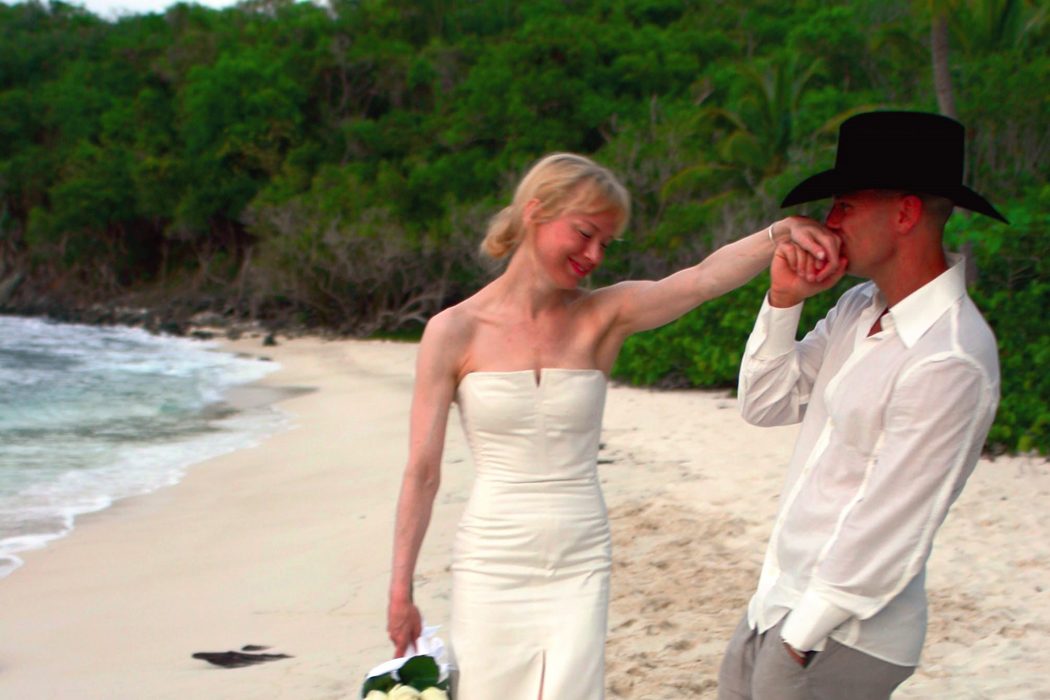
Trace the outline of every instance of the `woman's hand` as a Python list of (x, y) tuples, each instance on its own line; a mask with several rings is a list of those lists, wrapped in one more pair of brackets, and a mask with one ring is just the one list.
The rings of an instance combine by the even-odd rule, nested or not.
[[(800, 216), (791, 216), (776, 222), (771, 230), (777, 241), (788, 240), (796, 246), (802, 254), (801, 258), (802, 266), (792, 269), (804, 276), (807, 282), (820, 283), (837, 274), (840, 278), (845, 262), (839, 255), (841, 240), (821, 223), (812, 218)], [(786, 235), (779, 233), (786, 229)]]
[[(789, 217), (773, 225), (779, 240), (771, 266), (771, 283), (769, 301), (772, 306), (783, 308), (793, 306), (814, 295), (835, 285), (845, 273), (848, 261), (839, 253), (841, 241), (825, 227), (815, 220), (805, 217)], [(781, 226), (787, 229), (787, 235), (780, 234)]]
[(388, 608), (388, 635), (395, 648), (394, 659), (404, 656), (408, 646), (415, 643), (422, 633), (422, 620), (420, 612), (416, 605), (408, 600), (396, 600), (392, 599)]

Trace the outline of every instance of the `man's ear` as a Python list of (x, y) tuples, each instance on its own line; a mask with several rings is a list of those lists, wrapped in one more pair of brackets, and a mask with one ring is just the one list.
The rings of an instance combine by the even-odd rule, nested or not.
[(900, 232), (906, 234), (911, 232), (919, 223), (922, 217), (924, 207), (921, 198), (913, 194), (906, 194), (901, 197), (897, 213), (897, 224)]

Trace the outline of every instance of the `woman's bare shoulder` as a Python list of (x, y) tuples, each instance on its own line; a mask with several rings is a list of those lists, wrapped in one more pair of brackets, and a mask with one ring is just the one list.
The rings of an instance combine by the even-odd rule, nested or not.
[(421, 342), (421, 352), (443, 366), (452, 368), (458, 376), (460, 367), (464, 366), (478, 328), (482, 308), (476, 295), (448, 307), (431, 317), (426, 324)]
[(579, 299), (578, 303), (602, 318), (614, 317), (621, 306), (633, 295), (650, 283), (646, 281), (629, 280), (616, 283), (589, 291)]
[(424, 336), (428, 333), (438, 337), (444, 341), (449, 341), (459, 337), (469, 337), (476, 326), (480, 308), (476, 295), (444, 309), (430, 318), (426, 325)]
[(647, 285), (652, 284), (651, 280), (623, 280), (594, 290), (590, 295), (601, 301), (606, 301), (628, 295)]

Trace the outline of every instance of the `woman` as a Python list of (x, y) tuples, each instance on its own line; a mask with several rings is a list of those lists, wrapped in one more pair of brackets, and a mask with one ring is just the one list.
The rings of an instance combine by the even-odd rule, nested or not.
[(629, 195), (610, 172), (580, 155), (554, 153), (537, 162), (518, 186), (512, 204), (494, 218), (481, 248), (493, 258), (511, 257), (504, 273), (471, 297), (431, 318), (420, 342), (411, 417), (409, 457), (398, 505), (387, 629), (399, 657), (421, 631), (420, 613), (412, 601), (412, 576), (438, 487), (445, 429), (451, 402), (457, 402), (477, 472), (471, 497), (458, 528), (454, 549), (451, 645), (458, 671), (457, 700), (567, 700), (602, 697), (610, 556), (608, 522), (595, 468), (607, 377), (625, 339), (633, 333), (664, 325), (704, 302), (742, 285), (769, 265), (778, 237), (798, 245), (784, 253), (807, 262), (810, 277), (823, 280), (835, 266), (814, 264), (813, 257), (837, 261), (837, 241), (813, 221), (791, 218), (722, 248), (697, 265), (658, 281), (631, 281), (592, 291), (579, 288), (580, 282), (602, 262), (606, 247), (624, 229), (629, 215)]

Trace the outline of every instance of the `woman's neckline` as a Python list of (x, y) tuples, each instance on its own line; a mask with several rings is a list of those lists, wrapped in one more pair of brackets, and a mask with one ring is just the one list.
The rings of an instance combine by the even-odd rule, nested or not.
[(543, 382), (543, 375), (554, 372), (577, 373), (596, 373), (606, 378), (604, 371), (598, 368), (574, 368), (543, 367), (535, 369), (531, 368), (516, 370), (473, 370), (464, 374), (460, 380), (460, 384), (472, 375), (531, 375), (535, 387), (541, 386)]

